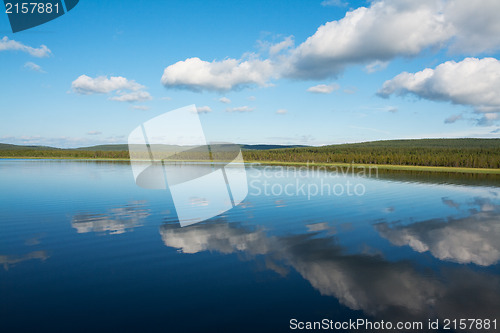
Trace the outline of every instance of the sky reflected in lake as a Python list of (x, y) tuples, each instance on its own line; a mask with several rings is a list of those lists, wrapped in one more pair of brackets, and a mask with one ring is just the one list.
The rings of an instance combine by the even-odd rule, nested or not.
[[(389, 321), (420, 321), (467, 318), (500, 319), (500, 189), (496, 180), (447, 178), (419, 181), (419, 175), (409, 178), (387, 175), (360, 177), (352, 174), (332, 176), (331, 171), (319, 170), (316, 176), (284, 173), (277, 167), (248, 166), (249, 194), (239, 206), (211, 219), (185, 227), (179, 225), (170, 193), (166, 190), (148, 190), (136, 186), (129, 163), (32, 160), (1, 160), (2, 207), (0, 214), (0, 319), (7, 331), (71, 331), (274, 332), (288, 331), (290, 319), (313, 321), (325, 318), (341, 321), (360, 318)], [(332, 189), (339, 184), (345, 185), (352, 184), (353, 194), (296, 192), (296, 187), (314, 188), (313, 184)], [(356, 184), (364, 193), (353, 191)]]

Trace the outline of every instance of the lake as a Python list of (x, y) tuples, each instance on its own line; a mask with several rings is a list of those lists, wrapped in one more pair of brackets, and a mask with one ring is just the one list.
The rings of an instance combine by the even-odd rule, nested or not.
[[(0, 327), (3, 332), (284, 332), (312, 325), (324, 325), (335, 331), (366, 331), (386, 323), (406, 325), (412, 332), (441, 331), (450, 332), (464, 323), (459, 319), (472, 319), (462, 331), (493, 332), (500, 321), (500, 181), (486, 177), (415, 174), (364, 174), (333, 171), (247, 165), (248, 195), (241, 204), (211, 219), (184, 227), (180, 226), (170, 192), (166, 190), (149, 190), (136, 186), (129, 163), (95, 161), (36, 160), (0, 160), (1, 209), (0, 214)], [(362, 325), (356, 330), (343, 324), (350, 322)], [(440, 329), (428, 329), (436, 322)]]

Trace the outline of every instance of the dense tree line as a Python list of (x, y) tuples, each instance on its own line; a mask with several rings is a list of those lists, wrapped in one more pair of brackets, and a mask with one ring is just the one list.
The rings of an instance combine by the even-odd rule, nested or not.
[(421, 166), (465, 167), (478, 168), (500, 168), (500, 148), (494, 148), (405, 148), (383, 147), (336, 147), (332, 146), (328, 148), (297, 148), (274, 150), (261, 151), (253, 150), (244, 152), (245, 160), (252, 161), (308, 162), (325, 163), (350, 163), (404, 165)]
[[(314, 147), (297, 147), (293, 148), (261, 150), (255, 149), (243, 149), (243, 156), (246, 161), (258, 161), (335, 163), (385, 164), (396, 165), (459, 167), (482, 168), (500, 168), (500, 139), (423, 139), (421, 140), (402, 140), (382, 141)], [(124, 144), (119, 150), (102, 150), (62, 149), (44, 149), (38, 148), (30, 149), (26, 147), (22, 149), (0, 149), (0, 156), (7, 157), (67, 158), (108, 159), (129, 159), (129, 153)], [(186, 153), (178, 154), (179, 158), (196, 159), (205, 159), (205, 154), (195, 149)], [(213, 153), (213, 157), (218, 156), (225, 159), (229, 157), (234, 158), (232, 150), (226, 152), (221, 148), (218, 153)], [(101, 146), (109, 149), (113, 147)]]

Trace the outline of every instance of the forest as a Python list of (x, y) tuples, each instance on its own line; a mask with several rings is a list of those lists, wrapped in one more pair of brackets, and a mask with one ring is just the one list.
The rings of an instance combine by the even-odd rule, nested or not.
[(332, 145), (320, 147), (310, 147), (282, 149), (245, 151), (244, 156), (247, 161), (309, 162), (320, 163), (345, 163), (423, 166), (459, 167), (474, 168), (500, 168), (500, 139), (422, 139), (420, 140), (402, 140), (380, 141), (351, 144)]
[[(418, 140), (395, 140), (333, 145), (317, 147), (300, 147), (269, 149), (257, 149), (253, 146), (247, 146), (241, 145), (244, 159), (248, 162), (259, 162), (332, 163), (378, 164), (391, 165), (479, 168), (500, 168), (500, 139), (420, 139)], [(0, 144), (0, 157), (15, 158), (65, 158), (88, 159), (129, 159), (129, 153), (126, 145), (112, 145), (70, 149), (62, 149), (39, 146), (21, 146)], [(273, 148), (277, 146), (268, 146)]]

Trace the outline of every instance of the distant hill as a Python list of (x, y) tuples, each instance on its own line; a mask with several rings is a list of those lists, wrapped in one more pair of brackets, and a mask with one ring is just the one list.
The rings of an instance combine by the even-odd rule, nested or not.
[(319, 149), (327, 149), (334, 148), (332, 149), (347, 148), (448, 148), (471, 148), (475, 149), (482, 148), (500, 148), (500, 139), (492, 138), (493, 139), (471, 138), (466, 138), (448, 139), (442, 138), (444, 139), (416, 139), (394, 140), (385, 140), (364, 142), (360, 143), (340, 144), (317, 147)]
[(0, 143), (0, 150), (61, 150), (58, 148), (51, 147), (47, 146), (29, 145), (20, 145), (6, 144)]
[(76, 148), (76, 150), (91, 151), (128, 151), (128, 145), (126, 144), (113, 144), (111, 145), (99, 145), (87, 147)]
[(277, 145), (261, 144), (258, 144), (254, 145), (240, 145), (243, 150), (264, 150), (275, 149), (279, 149), (296, 148), (307, 147), (309, 146), (301, 145)]
[[(100, 145), (70, 149), (63, 149), (45, 146), (26, 146), (22, 145), (2, 144), (0, 142), (0, 150), (67, 150), (90, 151), (128, 151), (128, 144), (120, 144)], [(246, 150), (258, 150), (281, 149), (289, 148), (308, 147), (301, 145), (278, 145), (259, 144), (255, 145), (240, 145), (241, 149)]]

